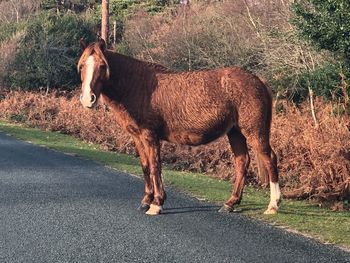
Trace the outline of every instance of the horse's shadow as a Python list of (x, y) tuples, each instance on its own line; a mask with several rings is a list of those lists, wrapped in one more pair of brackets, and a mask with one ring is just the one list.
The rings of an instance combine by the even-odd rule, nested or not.
[[(216, 212), (222, 207), (218, 205), (212, 205), (202, 206), (198, 206), (176, 207), (170, 207), (166, 208), (165, 207), (161, 214), (179, 214), (186, 213), (205, 212), (212, 212), (212, 211)], [(245, 211), (253, 211), (264, 210), (264, 206), (257, 205), (253, 207), (238, 206), (232, 213), (241, 213)]]
[(175, 214), (190, 213), (201, 212), (205, 212), (216, 211), (220, 209), (220, 206), (212, 205), (214, 206), (197, 206), (179, 207), (174, 207), (164, 208), (164, 211), (163, 209), (162, 214), (166, 215)]

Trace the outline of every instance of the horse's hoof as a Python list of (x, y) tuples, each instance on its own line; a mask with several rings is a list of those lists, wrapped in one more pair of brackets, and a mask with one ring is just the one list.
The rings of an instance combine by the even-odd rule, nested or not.
[(139, 207), (138, 206), (138, 210), (144, 213), (148, 211), (150, 207), (150, 205), (149, 204), (141, 203)]
[(270, 208), (267, 208), (269, 209), (265, 210), (264, 214), (266, 215), (270, 215), (277, 214), (277, 209), (274, 207)]
[(233, 207), (227, 206), (229, 205), (224, 204), (218, 211), (220, 213), (230, 213), (234, 211)]
[(162, 210), (162, 206), (158, 206), (158, 205), (151, 204), (150, 207), (146, 213), (148, 215), (158, 215), (160, 214)]

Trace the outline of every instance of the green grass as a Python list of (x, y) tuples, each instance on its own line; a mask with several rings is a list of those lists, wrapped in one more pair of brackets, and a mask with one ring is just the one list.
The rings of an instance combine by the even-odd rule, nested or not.
[[(250, 187), (246, 187), (244, 192), (243, 201), (239, 207), (242, 214), (276, 225), (289, 228), (312, 236), (326, 242), (350, 247), (350, 212), (335, 212), (304, 201), (283, 200), (282, 206), (277, 215), (262, 215), (269, 201), (268, 190), (258, 190)], [(105, 151), (101, 150), (99, 145), (85, 143), (80, 140), (73, 137), (55, 132), (48, 132), (30, 128), (26, 128), (21, 125), (10, 123), (6, 121), (0, 121), (0, 131), (10, 134), (17, 138), (60, 151), (68, 153), (75, 154), (88, 159), (94, 160), (102, 164), (116, 169), (122, 171), (138, 175), (142, 174), (138, 159), (128, 155)], [(206, 176), (202, 174), (174, 171), (164, 167), (163, 172), (164, 180), (167, 185), (171, 185), (180, 190), (191, 194), (197, 197), (213, 202), (221, 202), (229, 197), (231, 188), (230, 182), (222, 181)]]

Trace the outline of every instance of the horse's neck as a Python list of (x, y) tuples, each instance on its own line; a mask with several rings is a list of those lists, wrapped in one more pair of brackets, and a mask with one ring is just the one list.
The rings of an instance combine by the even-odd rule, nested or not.
[(111, 52), (107, 52), (105, 55), (110, 67), (110, 79), (105, 86), (104, 93), (114, 101), (122, 103), (122, 98), (131, 98), (130, 93), (133, 97), (136, 94), (143, 95), (146, 89), (151, 88), (149, 84), (152, 83), (155, 77), (155, 69), (149, 67), (148, 63), (126, 56), (117, 53)]
[(118, 80), (125, 79), (131, 77), (134, 79), (139, 77), (143, 77), (142, 74), (147, 74), (149, 70), (146, 66), (147, 63), (145, 62), (140, 61), (131, 57), (112, 52), (108, 52), (106, 55), (107, 59), (109, 63), (110, 67), (111, 78), (114, 80)]
[(106, 55), (107, 59), (110, 63), (111, 69), (112, 75), (113, 73), (115, 79), (119, 79), (128, 77), (145, 79), (146, 76), (153, 78), (156, 73), (173, 73), (173, 71), (159, 64), (138, 60), (134, 58), (113, 52), (108, 52)]

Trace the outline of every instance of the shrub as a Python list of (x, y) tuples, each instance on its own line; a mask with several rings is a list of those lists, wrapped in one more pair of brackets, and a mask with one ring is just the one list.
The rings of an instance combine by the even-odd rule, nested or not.
[(333, 56), (327, 56), (336, 58), (336, 61), (329, 61), (319, 67), (313, 67), (312, 70), (302, 71), (297, 77), (301, 93), (296, 97), (301, 98), (305, 97), (306, 86), (312, 86), (316, 95), (320, 95), (327, 99), (331, 98), (340, 98), (347, 104), (348, 98), (347, 83), (343, 81), (350, 77), (350, 61), (349, 57), (350, 53), (349, 29), (348, 25), (350, 21), (350, 14), (349, 16), (350, 6), (349, 1), (341, 0), (329, 0), (325, 1), (317, 0), (298, 0), (291, 6), (294, 13), (292, 22), (296, 27), (296, 32), (301, 38), (309, 41), (315, 47), (319, 50), (327, 50)]
[(9, 0), (4, 0), (0, 1), (0, 24), (5, 24), (10, 27), (12, 27), (15, 23), (19, 23), (22, 22), (34, 13), (39, 9), (40, 4), (38, 0), (15, 0), (17, 1)]
[(15, 34), (19, 31), (23, 30), (24, 26), (24, 23), (9, 23), (7, 24), (1, 24), (0, 27), (0, 43), (5, 41), (9, 39)]
[(346, 67), (337, 63), (329, 52), (315, 50), (306, 42), (298, 38), (296, 30), (289, 22), (292, 15), (288, 5), (280, 3), (272, 6), (266, 1), (262, 1), (255, 5), (249, 4), (245, 1), (238, 1), (234, 3), (226, 1), (207, 4), (194, 4), (189, 8), (178, 8), (176, 12), (172, 10), (161, 14), (151, 15), (145, 12), (138, 12), (125, 21), (125, 29), (123, 42), (117, 47), (119, 51), (145, 60), (157, 62), (178, 71), (197, 70), (231, 66), (240, 66), (267, 79), (274, 91), (286, 98), (298, 103), (308, 98), (308, 87), (312, 88), (315, 94), (328, 99), (342, 96), (340, 71), (343, 66), (344, 76), (350, 75)]
[(342, 72), (342, 68), (338, 65), (334, 64), (327, 64), (322, 67), (320, 67), (310, 72), (304, 72), (298, 76), (298, 84), (300, 87), (298, 94), (295, 94), (299, 97), (294, 97), (294, 100), (300, 101), (308, 96), (308, 85), (312, 88), (315, 95), (317, 96), (321, 96), (327, 99), (333, 99), (341, 97), (344, 95), (341, 88), (341, 78), (340, 73)]
[(234, 12), (236, 7), (230, 3), (216, 3), (218, 4), (206, 5), (199, 4), (193, 5), (191, 9), (179, 8), (176, 12), (170, 11), (166, 13), (153, 16), (143, 12), (138, 13), (128, 20), (125, 24), (124, 42), (128, 45), (131, 54), (145, 60), (156, 61), (175, 70), (194, 70), (237, 65), (250, 70), (255, 71), (259, 68), (260, 52), (256, 41), (256, 34), (247, 24), (243, 17)]
[(1, 42), (0, 43), (0, 87), (1, 87), (5, 86), (4, 81), (4, 80), (10, 71), (11, 71), (10, 66), (13, 62), (15, 58), (17, 50), (21, 41), (23, 37), (23, 31), (19, 31), (10, 37), (9, 37), (5, 40)]
[(37, 89), (40, 87), (50, 88), (57, 87), (70, 88), (76, 85), (79, 81), (78, 75), (76, 69), (76, 65), (80, 52), (79, 43), (79, 39), (83, 37), (90, 41), (94, 40), (95, 35), (92, 31), (93, 25), (89, 19), (72, 14), (66, 14), (59, 16), (48, 13), (41, 13), (28, 22), (24, 36), (12, 65), (11, 70), (6, 79), (6, 83), (11, 87), (19, 87), (27, 89)]
[[(341, 74), (344, 74), (345, 82), (350, 76), (349, 71), (344, 68), (341, 64), (337, 64), (325, 63), (324, 65), (320, 65), (312, 70), (302, 70), (297, 73), (286, 74), (278, 80), (272, 80), (270, 84), (280, 92), (281, 97), (284, 97), (298, 104), (309, 98), (309, 88), (311, 88), (314, 95), (319, 96), (331, 101), (341, 99), (339, 100), (344, 101), (344, 91), (342, 85), (342, 79)], [(345, 93), (349, 94), (349, 88)]]
[[(117, 41), (119, 42), (123, 37), (124, 31), (125, 21), (136, 12), (140, 10), (151, 14), (155, 14), (159, 12), (162, 12), (165, 8), (169, 6), (173, 6), (179, 2), (178, 0), (109, 0), (109, 19), (110, 23), (116, 20), (117, 32)], [(101, 23), (101, 4), (97, 4), (93, 14), (96, 23)], [(110, 27), (110, 33), (112, 28)], [(110, 38), (113, 36), (110, 34)]]
[(64, 12), (71, 11), (79, 13), (84, 11), (95, 6), (100, 1), (96, 0), (66, 0), (62, 1), (52, 0), (41, 0), (40, 3), (42, 9), (45, 10), (49, 10), (53, 9), (57, 12)]
[(312, 41), (317, 47), (328, 50), (332, 52), (348, 63), (350, 62), (349, 58), (350, 52), (350, 43), (349, 38), (350, 30), (349, 26), (350, 20), (350, 4), (348, 0), (299, 0), (293, 5), (293, 9), (296, 15), (294, 19), (294, 23), (297, 27), (301, 36)]

